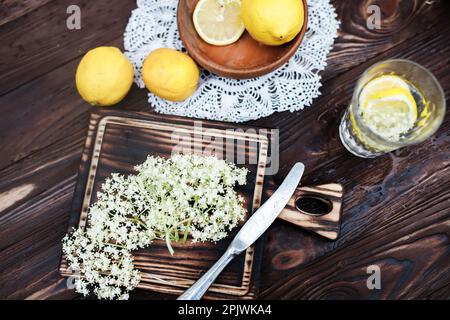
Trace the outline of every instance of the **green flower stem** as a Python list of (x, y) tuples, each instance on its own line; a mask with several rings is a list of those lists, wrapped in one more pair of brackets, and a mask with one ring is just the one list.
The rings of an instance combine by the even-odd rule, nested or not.
[(128, 249), (126, 247), (119, 244), (107, 242), (102, 242), (106, 245), (108, 245), (124, 249)]

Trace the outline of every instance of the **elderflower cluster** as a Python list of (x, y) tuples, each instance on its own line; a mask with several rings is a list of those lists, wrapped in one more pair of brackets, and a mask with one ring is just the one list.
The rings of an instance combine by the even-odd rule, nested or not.
[(164, 240), (171, 254), (175, 253), (171, 246), (171, 241), (186, 241), (189, 235), (194, 241), (219, 241), (244, 218), (243, 200), (234, 189), (236, 184), (242, 185), (246, 183), (247, 170), (211, 156), (183, 155), (178, 154), (169, 159), (149, 156), (144, 163), (135, 167), (137, 174), (125, 176), (114, 173), (106, 180), (97, 196), (98, 200), (89, 209), (87, 230), (77, 230), (63, 239), (63, 250), (66, 255), (70, 269), (83, 275), (75, 280), (75, 289), (86, 296), (92, 292), (102, 299), (127, 299), (129, 291), (136, 287), (140, 280), (140, 274), (133, 264), (132, 251), (147, 246), (155, 239)]

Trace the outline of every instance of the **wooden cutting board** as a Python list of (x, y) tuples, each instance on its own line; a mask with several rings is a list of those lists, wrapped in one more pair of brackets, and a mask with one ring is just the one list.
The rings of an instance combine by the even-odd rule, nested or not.
[[(266, 176), (272, 164), (271, 143), (276, 134), (273, 130), (233, 124), (132, 112), (102, 110), (91, 114), (88, 133), (80, 164), (79, 175), (72, 206), (68, 231), (78, 227), (85, 228), (89, 222), (88, 207), (96, 201), (96, 195), (106, 178), (113, 173), (129, 174), (134, 172), (134, 166), (145, 161), (148, 155), (169, 157), (174, 153), (192, 153), (214, 155), (248, 169), (247, 184), (236, 188), (237, 192), (244, 198), (247, 214), (245, 220), (261, 205), (263, 186), (267, 188), (266, 193), (269, 197), (275, 188), (273, 180)], [(239, 229), (238, 225), (227, 238), (215, 243), (173, 243), (175, 254), (171, 257), (164, 241), (155, 241), (147, 248), (134, 253), (135, 266), (141, 271), (142, 278), (139, 288), (170, 294), (180, 294), (189, 287), (220, 258)], [(342, 186), (335, 184), (299, 187), (278, 218), (333, 241), (338, 237), (341, 212)], [(230, 263), (206, 294), (206, 299), (254, 299), (258, 292), (262, 253), (263, 236), (256, 243)], [(59, 272), (66, 277), (72, 275), (63, 255)]]
[[(223, 157), (226, 152), (229, 158), (232, 150), (221, 149), (224, 145), (243, 148), (246, 159), (244, 166), (249, 170), (246, 186), (237, 187), (237, 192), (244, 197), (246, 208), (248, 213), (246, 219), (260, 206), (270, 135), (258, 136), (254, 129), (249, 130), (244, 126), (234, 126), (228, 129), (224, 125), (204, 121), (198, 122), (183, 118), (114, 111), (102, 111), (91, 114), (88, 134), (79, 171), (79, 177), (73, 202), (69, 230), (75, 227), (85, 228), (88, 223), (88, 208), (96, 199), (96, 195), (105, 179), (112, 173), (130, 174), (134, 172), (133, 167), (145, 161), (148, 155), (170, 157), (173, 152), (201, 152)], [(225, 239), (217, 243), (194, 243), (190, 242), (173, 244), (175, 254), (171, 257), (164, 241), (155, 241), (146, 249), (134, 253), (135, 266), (140, 269), (142, 278), (139, 288), (147, 289), (170, 294), (179, 294), (194, 283), (223, 254), (233, 237), (238, 232), (239, 226)], [(230, 298), (249, 299), (254, 298), (258, 290), (263, 238), (244, 253), (238, 257), (227, 267), (208, 292), (206, 298)], [(67, 268), (67, 263), (63, 256), (60, 268), (61, 275), (70, 276), (71, 272)], [(227, 159), (235, 162), (238, 157), (237, 151), (234, 159)]]

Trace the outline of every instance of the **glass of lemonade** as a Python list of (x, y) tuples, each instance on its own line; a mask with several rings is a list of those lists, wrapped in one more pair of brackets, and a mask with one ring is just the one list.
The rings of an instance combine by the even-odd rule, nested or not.
[(434, 134), (442, 123), (445, 113), (445, 96), (442, 88), (436, 78), (425, 68), (409, 60), (394, 59), (378, 63), (366, 70), (357, 83), (351, 103), (342, 119), (339, 130), (342, 143), (350, 152), (359, 157), (370, 158), (413, 144), (420, 143)]

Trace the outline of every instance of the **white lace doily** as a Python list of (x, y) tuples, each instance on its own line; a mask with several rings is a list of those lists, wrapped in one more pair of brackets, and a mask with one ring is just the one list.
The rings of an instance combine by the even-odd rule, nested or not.
[[(202, 71), (199, 87), (193, 96), (181, 103), (175, 103), (164, 100), (149, 93), (149, 103), (160, 113), (215, 120), (235, 122), (242, 122), (268, 116), (275, 112), (286, 111), (296, 111), (312, 104), (314, 98), (320, 96), (321, 78), (319, 72), (326, 67), (326, 58), (332, 47), (337, 34), (338, 22), (334, 7), (326, 0), (308, 0), (308, 8), (309, 14), (308, 29), (303, 42), (293, 58), (282, 67), (265, 76), (246, 80), (238, 80), (221, 77)], [(167, 47), (185, 51), (178, 34), (176, 18), (176, 11), (178, 0), (137, 0), (137, 9), (133, 10), (124, 34), (124, 43), (126, 54), (132, 62), (135, 68), (135, 81), (139, 87), (144, 88), (141, 72), (142, 63), (149, 53), (155, 49), (162, 47)]]

